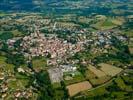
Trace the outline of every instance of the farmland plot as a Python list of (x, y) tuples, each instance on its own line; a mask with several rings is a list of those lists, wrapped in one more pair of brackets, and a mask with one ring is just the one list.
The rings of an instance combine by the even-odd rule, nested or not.
[(122, 71), (122, 69), (108, 64), (102, 63), (98, 65), (102, 67), (100, 69), (108, 75), (110, 76), (114, 76)]
[(83, 81), (85, 82), (82, 82), (74, 84), (67, 86), (68, 92), (69, 90), (69, 95), (72, 96), (73, 96), (78, 93), (82, 91), (87, 90), (93, 87), (92, 86), (88, 81), (87, 81)]
[(102, 71), (98, 69), (91, 65), (89, 65), (88, 69), (95, 74), (98, 78), (106, 76), (106, 74)]
[[(95, 86), (98, 85), (102, 84), (108, 81), (111, 77), (107, 75), (106, 76), (98, 77), (94, 74), (96, 73), (94, 73), (88, 69), (86, 72), (86, 79), (90, 81), (91, 84)], [(98, 70), (97, 68), (96, 70)]]

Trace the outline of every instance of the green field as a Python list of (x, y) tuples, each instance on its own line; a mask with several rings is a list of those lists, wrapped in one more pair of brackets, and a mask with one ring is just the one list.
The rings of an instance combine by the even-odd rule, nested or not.
[(65, 84), (68, 85), (75, 83), (77, 83), (85, 80), (84, 76), (79, 72), (75, 72), (75, 74), (76, 75), (72, 76), (69, 74), (68, 73), (64, 75), (64, 77), (69, 76), (73, 78), (69, 80), (64, 80)]
[[(110, 100), (112, 97), (112, 99), (115, 98), (119, 98), (117, 99), (124, 98), (129, 98), (131, 97), (127, 95), (129, 90), (129, 92), (132, 91), (133, 91), (133, 88), (130, 87), (126, 85), (125, 84), (121, 78), (120, 76), (118, 77), (114, 79), (113, 78), (114, 82), (112, 81), (112, 80), (104, 84), (95, 88), (89, 89), (91, 90), (85, 91), (80, 93), (81, 97), (84, 96), (92, 99), (93, 98), (99, 96), (99, 98), (103, 98), (101, 99), (99, 100)], [(116, 86), (119, 86), (117, 87), (123, 90), (124, 91), (118, 90), (116, 91), (114, 90), (112, 88), (117, 89), (113, 86), (115, 86), (114, 81), (115, 83), (116, 81)], [(107, 88), (110, 87), (111, 85), (111, 89), (113, 90), (110, 90), (108, 92)], [(106, 94), (107, 97), (105, 97)], [(125, 96), (126, 95), (128, 96)]]
[(85, 76), (86, 74), (86, 79), (90, 81), (88, 82), (91, 82), (92, 85), (96, 86), (104, 83), (108, 81), (111, 77), (110, 77), (106, 75), (98, 78), (92, 71), (88, 70), (87, 69)]
[(7, 71), (9, 74), (9, 72), (12, 73), (14, 72), (14, 66), (11, 64), (7, 64), (6, 61), (6, 57), (0, 56), (0, 68), (4, 69), (3, 70), (3, 71)]
[(40, 58), (36, 59), (36, 58), (32, 60), (33, 68), (33, 69), (38, 70), (44, 69), (43, 70), (46, 68), (47, 64), (46, 60), (43, 56), (43, 58)]
[(133, 90), (131, 86), (126, 85), (122, 79), (120, 78), (122, 77), (118, 77), (115, 81), (117, 84), (122, 90), (131, 91)]
[(102, 17), (98, 18), (98, 20), (94, 23), (96, 24), (92, 24), (93, 27), (99, 30), (104, 30), (111, 29), (123, 24), (124, 23), (124, 19), (120, 17), (116, 18), (108, 17)]
[(100, 86), (97, 88), (91, 89), (88, 91), (84, 91), (83, 94), (89, 97), (93, 97), (97, 95), (102, 95), (106, 93), (108, 93), (108, 90), (107, 92), (106, 87), (109, 87), (107, 86), (112, 85), (112, 81), (109, 82), (104, 85)]
[(101, 63), (98, 65), (102, 67), (100, 68), (105, 74), (113, 77), (114, 76), (120, 73), (123, 69), (121, 68), (119, 68), (115, 66), (109, 64), (103, 63)]

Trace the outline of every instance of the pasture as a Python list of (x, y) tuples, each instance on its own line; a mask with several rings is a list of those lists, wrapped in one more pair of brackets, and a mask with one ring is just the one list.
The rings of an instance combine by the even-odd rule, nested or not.
[(98, 69), (91, 65), (89, 65), (88, 69), (92, 72), (99, 78), (105, 76), (107, 75), (102, 71)]
[(97, 29), (103, 30), (110, 29), (111, 29), (118, 26), (123, 24), (125, 20), (123, 18), (119, 17), (114, 17), (116, 18), (111, 17), (107, 17), (102, 15), (97, 15), (96, 18), (97, 22), (95, 24), (91, 25)]
[[(111, 77), (110, 77), (107, 75), (105, 73), (103, 74), (103, 72), (101, 70), (98, 69), (93, 66), (93, 70), (90, 70), (88, 66), (88, 70), (86, 71), (86, 79), (90, 81), (92, 85), (96, 86), (104, 83), (107, 82)], [(100, 73), (102, 73), (101, 75)], [(100, 72), (100, 73), (97, 72)], [(95, 69), (95, 70), (94, 69)], [(96, 73), (96, 74), (95, 74)], [(96, 75), (97, 74), (97, 75)]]
[(46, 68), (47, 65), (46, 60), (45, 58), (40, 58), (36, 59), (36, 58), (32, 60), (33, 68), (37, 71), (41, 70)]
[(106, 74), (113, 77), (114, 76), (121, 72), (122, 70), (122, 69), (108, 64), (102, 63), (98, 65), (102, 67), (100, 69)]

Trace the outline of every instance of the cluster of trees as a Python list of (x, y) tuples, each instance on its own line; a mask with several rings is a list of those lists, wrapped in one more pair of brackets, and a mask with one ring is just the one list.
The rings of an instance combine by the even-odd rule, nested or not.
[(124, 31), (132, 30), (133, 28), (133, 26), (132, 19), (126, 19), (126, 21), (123, 25), (119, 27), (121, 31), (122, 30), (126, 30)]
[(28, 34), (29, 29), (28, 31), (28, 26), (24, 25), (17, 24), (16, 27), (17, 30), (23, 33), (23, 35), (28, 35), (29, 33)]
[[(5, 54), (6, 59), (7, 57), (6, 61), (7, 63), (15, 65), (15, 67), (19, 67), (21, 65), (25, 64), (26, 60), (25, 62), (25, 58), (23, 54), (19, 52), (16, 52), (16, 50), (9, 49), (8, 45), (6, 44), (8, 43), (2, 42), (2, 47), (0, 48), (0, 52), (4, 52)], [(19, 47), (17, 44), (16, 42), (16, 47)]]
[(114, 53), (103, 54), (99, 56), (98, 56), (93, 59), (94, 63), (97, 63), (111, 61), (111, 60), (114, 61), (118, 61), (124, 64), (129, 64), (132, 59), (132, 57), (129, 50), (128, 46), (123, 43), (118, 39), (114, 36), (113, 36), (111, 41), (112, 41), (113, 44), (112, 45), (118, 50), (113, 52)]
[(8, 52), (6, 56), (7, 60), (6, 58), (6, 62), (14, 65), (17, 67), (19, 67), (21, 65), (25, 64), (25, 59), (23, 54), (19, 53), (15, 53), (15, 54)]
[(22, 41), (22, 39), (18, 39), (14, 44), (14, 48), (20, 48), (20, 45)]
[(66, 89), (66, 85), (65, 85), (64, 81), (61, 81), (61, 88), (64, 92), (64, 95), (62, 99), (65, 100), (67, 100), (69, 98), (68, 89)]
[(37, 88), (40, 93), (39, 94), (38, 100), (53, 100), (54, 98), (54, 90), (51, 84), (48, 73), (45, 71), (39, 71), (41, 72), (37, 72), (35, 75), (36, 83), (35, 87)]
[[(55, 91), (57, 90), (53, 89), (53, 87), (50, 81), (49, 76), (47, 72), (48, 71), (41, 71), (35, 74), (36, 83), (37, 84), (33, 86), (38, 89), (39, 93), (38, 100), (56, 100)], [(67, 91), (66, 86), (64, 82), (65, 81), (61, 81), (61, 85), (60, 89), (63, 90), (64, 94), (63, 93), (63, 97), (60, 98), (63, 100), (67, 100), (69, 98), (68, 89)]]
[(7, 43), (3, 42), (2, 43), (2, 47), (1, 45), (0, 51), (7, 52), (8, 52), (8, 47)]
[(93, 63), (98, 64), (99, 63), (111, 61), (118, 61), (124, 64), (129, 64), (130, 62), (131, 57), (128, 55), (118, 52), (114, 53), (116, 54), (103, 54), (94, 58), (93, 61)]
[[(46, 70), (42, 70), (38, 72), (35, 72), (35, 74), (31, 76), (30, 81), (28, 86), (32, 86), (31, 85), (36, 89), (34, 92), (38, 93), (38, 97), (37, 100), (57, 100), (56, 95), (56, 90), (51, 83), (48, 72)], [(61, 100), (67, 100), (69, 98), (68, 91), (66, 88), (66, 86), (64, 82), (65, 81), (61, 81), (61, 87), (58, 88), (60, 92), (60, 90), (62, 91), (63, 89), (63, 96), (59, 97), (60, 99)]]
[(2, 32), (4, 33), (0, 34), (0, 40), (5, 40), (5, 41), (9, 39), (13, 38), (13, 33), (11, 32)]
[(106, 90), (110, 92), (115, 91), (121, 91), (120, 87), (119, 87), (115, 81), (113, 81), (113, 84), (107, 87)]
[(78, 70), (81, 72), (84, 77), (86, 76), (87, 66), (83, 65), (84, 64), (79, 64)]
[(125, 77), (129, 77), (127, 79), (123, 77), (121, 77), (125, 84), (132, 87), (133, 90), (133, 77), (132, 79), (133, 73), (127, 73), (129, 74)]
[[(19, 67), (21, 65), (25, 64), (26, 60), (25, 62), (25, 58), (23, 54), (21, 53), (20, 52), (18, 49), (15, 48), (20, 48), (21, 39), (19, 40), (17, 40), (14, 45), (14, 49), (12, 48), (10, 49), (7, 43), (5, 42), (7, 41), (1, 41), (2, 43), (2, 45), (0, 49), (0, 52), (4, 52), (6, 59), (7, 57), (6, 61), (7, 63), (15, 65), (15, 67)], [(6, 40), (12, 38), (13, 38), (13, 34), (9, 32), (6, 32), (0, 35), (0, 39)]]

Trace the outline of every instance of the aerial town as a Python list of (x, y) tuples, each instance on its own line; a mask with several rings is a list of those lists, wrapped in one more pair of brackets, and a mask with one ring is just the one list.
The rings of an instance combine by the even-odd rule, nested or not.
[[(67, 41), (63, 41), (63, 40), (57, 38), (56, 35), (49, 37), (45, 37), (43, 33), (42, 35), (38, 30), (37, 32), (33, 33), (29, 36), (25, 36), (23, 39), (23, 42), (19, 45), (23, 47), (22, 48), (25, 56), (28, 56), (29, 58), (37, 56), (45, 56), (50, 55), (51, 60), (48, 60), (48, 64), (51, 64), (56, 65), (57, 63), (57, 61), (63, 61), (63, 59), (64, 59), (70, 54), (75, 54), (77, 52), (81, 51), (83, 48), (83, 42), (81, 42), (81, 41), (76, 44), (67, 43)], [(29, 50), (28, 51), (30, 52), (24, 52), (25, 51)]]
[[(126, 1), (122, 0), (106, 0), (92, 0), (88, 1), (84, 0), (80, 1), (71, 0), (65, 1), (66, 0), (58, 1), (56, 0), (53, 2), (45, 0), (45, 4), (43, 1), (31, 0), (32, 2), (14, 0), (8, 0), (12, 2), (2, 0), (0, 2), (0, 6), (5, 6), (5, 9), (0, 7), (0, 100), (128, 100), (126, 99), (132, 100), (133, 98), (133, 26), (132, 24), (133, 20), (133, 15), (131, 14), (132, 4), (129, 0)], [(40, 3), (45, 5), (45, 7), (39, 6)], [(21, 9), (16, 8), (19, 6)], [(8, 3), (11, 5), (9, 7)]]

